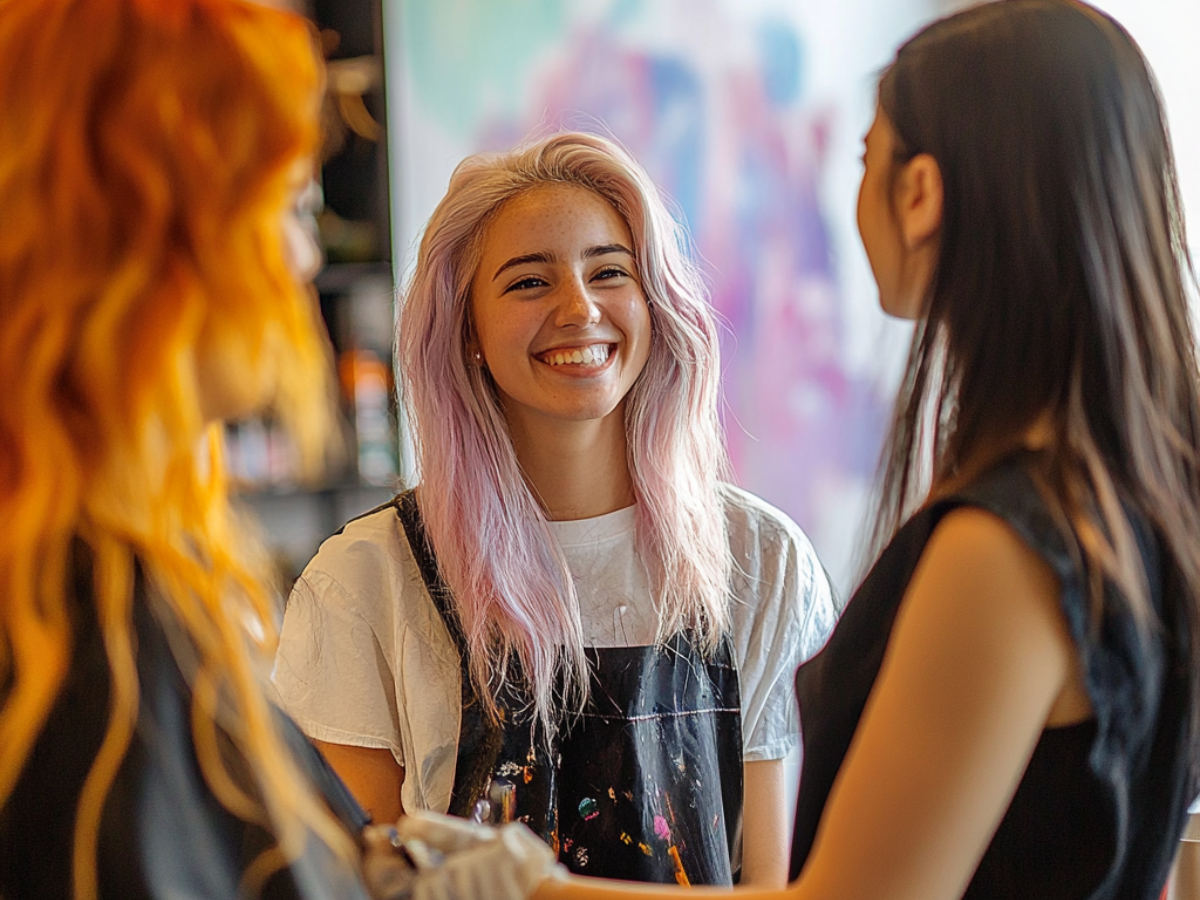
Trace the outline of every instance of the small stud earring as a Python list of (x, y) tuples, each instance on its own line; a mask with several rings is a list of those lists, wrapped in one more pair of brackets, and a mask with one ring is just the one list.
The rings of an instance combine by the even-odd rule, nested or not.
[(481, 365), (483, 360), (483, 356), (480, 350), (477, 349), (472, 352), (472, 361), (477, 365)]

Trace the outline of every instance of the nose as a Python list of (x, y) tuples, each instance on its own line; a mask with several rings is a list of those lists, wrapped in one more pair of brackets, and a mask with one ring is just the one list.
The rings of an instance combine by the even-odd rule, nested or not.
[(564, 287), (557, 310), (556, 324), (560, 326), (574, 326), (581, 327), (597, 323), (601, 318), (601, 309), (585, 284), (576, 279), (571, 279)]

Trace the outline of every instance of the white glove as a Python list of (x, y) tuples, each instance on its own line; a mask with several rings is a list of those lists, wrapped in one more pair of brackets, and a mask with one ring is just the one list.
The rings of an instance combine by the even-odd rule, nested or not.
[[(415, 876), (409, 867), (407, 877), (392, 878), (393, 889), (378, 890), (375, 896), (408, 896), (415, 900), (526, 900), (546, 877), (565, 877), (566, 869), (558, 864), (552, 850), (522, 823), (511, 823), (497, 827), (475, 824), (460, 818), (422, 811), (402, 816), (395, 826), (396, 843), (404, 848), (404, 854), (415, 866)], [(386, 870), (376, 864), (377, 877), (367, 879), (382, 887), (380, 876)], [(369, 854), (367, 868), (372, 869)]]

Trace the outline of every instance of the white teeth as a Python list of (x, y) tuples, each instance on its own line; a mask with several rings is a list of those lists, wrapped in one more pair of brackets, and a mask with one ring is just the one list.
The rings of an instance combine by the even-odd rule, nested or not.
[(580, 348), (551, 352), (544, 358), (547, 363), (553, 366), (568, 364), (601, 364), (609, 358), (609, 346), (605, 344), (597, 344)]

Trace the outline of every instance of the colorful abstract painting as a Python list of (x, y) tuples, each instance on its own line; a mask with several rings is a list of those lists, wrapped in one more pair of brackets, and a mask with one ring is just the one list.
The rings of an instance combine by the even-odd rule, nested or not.
[(883, 318), (853, 228), (860, 139), (871, 118), (874, 77), (898, 43), (933, 11), (925, 0), (849, 0), (837, 3), (724, 0), (389, 0), (386, 9), (390, 130), (397, 268), (411, 265), (413, 247), (456, 162), (472, 151), (506, 149), (529, 135), (568, 126), (614, 136), (636, 156), (670, 197), (690, 231), (723, 324), (724, 421), (738, 482), (787, 512), (805, 528), (841, 589), (849, 585), (864, 508), (890, 406), (895, 373), (907, 343), (907, 329)]

